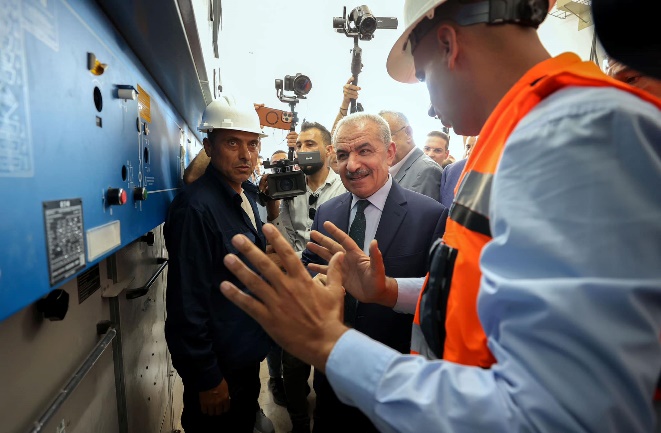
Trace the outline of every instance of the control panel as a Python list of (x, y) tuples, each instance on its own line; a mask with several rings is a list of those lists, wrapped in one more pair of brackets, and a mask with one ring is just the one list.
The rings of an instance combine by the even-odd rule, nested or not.
[(181, 186), (182, 169), (192, 157), (186, 153), (200, 144), (198, 139), (104, 13), (94, 2), (71, 1), (1, 0), (0, 23), (2, 38), (0, 69), (0, 246), (0, 320), (39, 299), (102, 259), (144, 235), (164, 221), (169, 204)]

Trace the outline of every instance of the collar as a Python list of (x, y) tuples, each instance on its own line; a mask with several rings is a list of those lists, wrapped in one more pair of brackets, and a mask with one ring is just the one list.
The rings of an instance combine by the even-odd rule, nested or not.
[[(368, 201), (382, 212), (386, 201), (393, 183), (392, 177), (389, 173), (388, 179), (384, 185), (377, 191), (371, 196), (366, 198)], [(353, 208), (357, 202), (362, 199), (352, 193), (352, 197), (351, 208)]]
[[(237, 201), (241, 204), (240, 194), (235, 191), (229, 184), (223, 175), (210, 163), (209, 164), (205, 172), (205, 175), (210, 176), (215, 183), (219, 186), (222, 193), (232, 200)], [(245, 190), (247, 187), (250, 191), (252, 184), (247, 180), (242, 183), (242, 188)]]
[(329, 172), (325, 181), (325, 183), (320, 186), (316, 191), (312, 191), (306, 181), (306, 188), (309, 193), (314, 194), (322, 190), (327, 186), (329, 186), (335, 183), (340, 178), (338, 174), (334, 172), (331, 168), (329, 168)]
[(393, 176), (395, 176), (399, 171), (415, 150), (417, 146), (414, 146), (399, 162), (389, 168), (389, 173)]

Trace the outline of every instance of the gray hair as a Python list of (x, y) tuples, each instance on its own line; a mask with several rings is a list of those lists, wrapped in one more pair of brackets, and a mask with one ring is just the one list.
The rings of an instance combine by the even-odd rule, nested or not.
[(378, 113), (380, 117), (386, 116), (394, 118), (400, 123), (404, 126), (410, 126), (409, 122), (407, 118), (403, 113), (389, 110), (383, 110)]
[(360, 127), (364, 128), (368, 125), (375, 125), (377, 128), (378, 135), (381, 141), (384, 143), (385, 147), (388, 147), (392, 141), (391, 136), (391, 132), (388, 124), (381, 116), (369, 113), (359, 112), (350, 115), (340, 120), (335, 129), (332, 140), (332, 141), (335, 146), (341, 129), (348, 126)]

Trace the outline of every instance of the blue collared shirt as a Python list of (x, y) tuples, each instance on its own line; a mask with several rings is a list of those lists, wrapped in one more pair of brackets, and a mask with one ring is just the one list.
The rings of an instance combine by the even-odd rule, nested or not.
[(333, 348), (325, 371), (340, 400), (360, 407), (383, 432), (503, 432), (528, 431), (587, 432), (651, 432), (655, 424), (652, 397), (661, 366), (661, 111), (628, 93), (608, 88), (573, 88), (562, 89), (542, 102), (522, 120), (508, 140), (492, 185), (490, 222), (493, 239), (483, 250), (480, 266), (483, 273), (478, 301), (478, 313), (497, 363), (490, 370), (399, 354), (350, 329)]
[[(372, 195), (366, 198), (370, 203), (365, 209), (366, 224), (365, 241), (363, 248), (364, 252), (369, 255), (369, 246), (371, 242), (375, 237), (381, 217), (383, 209), (391, 188), (393, 180), (391, 175), (389, 174), (386, 183)], [(349, 227), (351, 227), (357, 211), (356, 203), (362, 199), (353, 194), (352, 195), (352, 199), (349, 223)]]

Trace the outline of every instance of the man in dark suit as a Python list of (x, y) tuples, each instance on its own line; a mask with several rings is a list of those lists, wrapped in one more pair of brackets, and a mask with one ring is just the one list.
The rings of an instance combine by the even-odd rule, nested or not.
[(467, 159), (462, 159), (446, 166), (443, 171), (440, 184), (440, 203), (449, 209), (451, 207), (454, 197), (454, 190), (461, 174), (466, 164)]
[(403, 113), (392, 111), (382, 111), (378, 114), (387, 122), (390, 128), (392, 141), (396, 144), (396, 153), (389, 170), (395, 182), (405, 188), (427, 196), (439, 202), (439, 191), (442, 169), (440, 165), (423, 153), (423, 151), (415, 145), (412, 128)]
[(440, 201), (448, 210), (451, 206), (455, 195), (454, 191), (468, 159), (477, 140), (477, 137), (473, 136), (464, 136), (463, 138), (465, 151), (464, 159), (455, 162), (446, 166), (443, 171), (440, 183)]
[[(376, 239), (388, 275), (400, 277), (423, 277), (426, 272), (430, 245), (444, 233), (447, 210), (436, 201), (398, 185), (389, 174), (388, 167), (395, 157), (396, 146), (392, 141), (388, 124), (379, 116), (358, 112), (344, 119), (338, 124), (333, 141), (336, 151), (341, 179), (349, 192), (329, 200), (318, 208), (312, 228), (327, 235), (322, 223), (328, 220), (347, 233), (369, 254), (371, 240)], [(349, 295), (345, 301), (345, 322), (367, 335), (403, 353), (408, 353), (410, 349), (412, 315), (399, 313), (380, 305), (359, 303)], [(315, 372), (314, 388), (317, 394), (317, 407), (315, 411), (314, 432), (362, 432), (377, 431), (368, 419), (356, 409), (340, 403), (323, 374)], [(307, 248), (302, 257), (304, 263), (326, 263)]]

